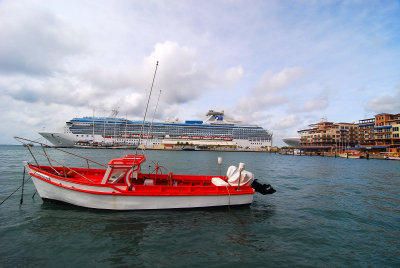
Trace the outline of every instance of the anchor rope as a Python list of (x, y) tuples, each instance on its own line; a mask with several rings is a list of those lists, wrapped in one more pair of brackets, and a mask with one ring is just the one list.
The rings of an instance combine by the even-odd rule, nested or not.
[[(21, 195), (20, 204), (24, 203), (23, 202), (24, 187), (22, 186), (22, 190)], [(24, 185), (25, 181), (25, 176), (26, 170), (24, 166), (23, 176), (22, 185), (23, 185)]]
[(24, 181), (24, 183), (19, 186), (16, 190), (3, 200), (0, 204), (0, 206), (14, 194), (26, 183), (31, 179), (34, 174), (36, 174), (37, 170), (35, 173), (31, 175), (28, 179)]

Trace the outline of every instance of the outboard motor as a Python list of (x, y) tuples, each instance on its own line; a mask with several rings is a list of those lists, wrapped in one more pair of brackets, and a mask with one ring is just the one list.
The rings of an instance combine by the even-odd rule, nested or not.
[(228, 181), (229, 185), (237, 186), (246, 185), (251, 185), (252, 188), (257, 192), (261, 193), (262, 195), (271, 194), (275, 193), (277, 191), (269, 184), (263, 184), (259, 183), (255, 178), (254, 180), (254, 174), (248, 171), (242, 170), (244, 169), (240, 166), (243, 165), (241, 166), (245, 165), (241, 163), (238, 168), (234, 166), (230, 166), (228, 169), (227, 173)]
[(270, 184), (262, 184), (257, 181), (257, 179), (256, 179), (252, 182), (251, 186), (255, 191), (261, 193), (262, 195), (271, 194), (275, 193), (276, 192), (275, 188), (274, 190)]
[[(245, 171), (244, 168), (245, 164), (241, 163), (240, 162), (239, 167), (234, 166), (230, 166), (227, 171), (227, 175), (228, 181), (227, 181), (229, 185), (238, 186), (238, 188), (242, 185), (251, 185), (252, 188), (257, 192), (263, 194), (261, 195), (272, 194), (276, 192), (276, 190), (269, 184), (263, 184), (259, 183), (255, 178), (254, 180), (254, 174), (248, 171)], [(220, 170), (221, 170), (222, 158), (218, 156), (218, 165), (220, 166)]]

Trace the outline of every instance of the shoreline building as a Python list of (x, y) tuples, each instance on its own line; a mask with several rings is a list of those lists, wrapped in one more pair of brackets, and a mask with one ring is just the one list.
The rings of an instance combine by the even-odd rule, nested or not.
[(372, 118), (360, 120), (359, 129), (359, 136), (360, 138), (359, 143), (361, 148), (369, 150), (384, 150), (388, 152), (400, 152), (400, 114), (394, 114), (382, 113), (376, 115)]
[(310, 128), (298, 131), (301, 136), (300, 141), (300, 145), (299, 149), (310, 151), (326, 152), (341, 151), (346, 150), (346, 148), (350, 148), (356, 146), (358, 142), (358, 137), (357, 133), (358, 125), (354, 123), (335, 123), (326, 121), (326, 119), (322, 119), (319, 123), (309, 125)]
[(390, 152), (400, 152), (400, 114), (396, 114), (380, 113), (371, 118), (359, 120), (359, 124), (353, 123), (337, 123), (329, 122), (323, 118), (321, 122), (309, 125), (309, 129), (299, 130), (298, 132), (301, 136), (299, 149), (311, 152), (323, 153), (326, 152), (342, 152), (348, 150), (358, 150), (369, 151), (373, 153)]

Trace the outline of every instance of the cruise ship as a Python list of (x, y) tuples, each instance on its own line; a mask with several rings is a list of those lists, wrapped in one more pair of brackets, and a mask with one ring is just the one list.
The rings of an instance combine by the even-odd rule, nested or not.
[(286, 137), (282, 139), (287, 145), (292, 147), (296, 147), (296, 148), (300, 146), (300, 137)]
[(177, 118), (173, 120), (168, 119), (164, 122), (146, 122), (129, 120), (123, 118), (111, 117), (88, 117), (74, 118), (67, 122), (62, 133), (50, 132), (39, 132), (39, 134), (58, 147), (80, 147), (76, 144), (95, 144), (103, 146), (121, 145), (136, 146), (144, 146), (148, 148), (158, 148), (164, 146), (169, 146), (179, 144), (190, 144), (196, 146), (228, 146), (237, 148), (252, 149), (272, 146), (272, 133), (258, 125), (234, 120), (225, 115), (224, 111), (220, 112), (209, 110), (204, 121), (190, 121), (180, 122)]

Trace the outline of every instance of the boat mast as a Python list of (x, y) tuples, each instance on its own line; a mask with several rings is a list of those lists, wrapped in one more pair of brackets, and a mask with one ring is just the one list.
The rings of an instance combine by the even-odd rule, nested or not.
[(95, 129), (94, 130), (95, 127), (94, 122), (95, 108), (93, 108), (93, 119), (92, 117), (93, 121), (92, 119), (93, 127), (92, 132), (93, 130), (92, 135), (92, 145), (94, 143)]
[(146, 106), (142, 123), (141, 132), (140, 131), (138, 146), (137, 145), (135, 153), (135, 157), (136, 159), (137, 151), (137, 150), (140, 145), (142, 136), (143, 136), (144, 129), (144, 125), (146, 117), (149, 104), (149, 103), (151, 96), (155, 79), (158, 66), (158, 61), (157, 61), (153, 78), (149, 94)]
[[(146, 147), (148, 142), (148, 141), (151, 134), (152, 127), (155, 116), (155, 115), (157, 111), (158, 106), (161, 94), (162, 91), (160, 90), (157, 101), (155, 109), (153, 115), (151, 123), (149, 127), (147, 140), (146, 143)], [(154, 143), (154, 137), (152, 134), (151, 138), (152, 137)]]
[(104, 115), (104, 120), (103, 118), (104, 122), (103, 137), (104, 145), (106, 142), (106, 123), (108, 120)]
[(124, 143), (127, 144), (127, 121), (128, 123), (127, 117), (127, 113), (126, 111), (126, 115), (125, 130), (125, 136)]

